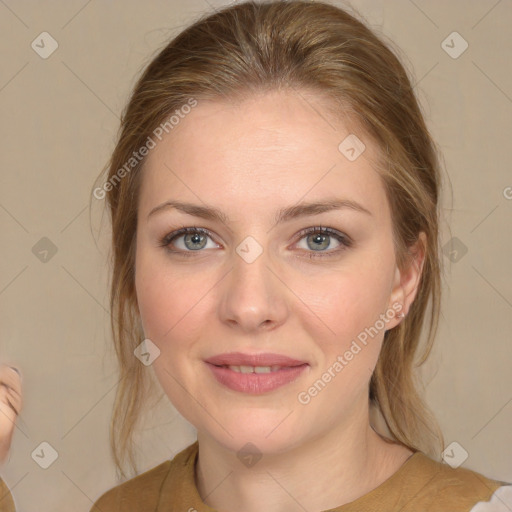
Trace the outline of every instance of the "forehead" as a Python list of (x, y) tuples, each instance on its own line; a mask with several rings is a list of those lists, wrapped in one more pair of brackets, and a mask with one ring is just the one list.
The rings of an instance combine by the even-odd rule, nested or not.
[[(352, 119), (336, 118), (327, 110), (325, 100), (311, 94), (279, 91), (255, 95), (241, 101), (201, 101), (169, 131), (149, 154), (144, 165), (140, 207), (146, 210), (170, 198), (184, 197), (227, 208), (232, 204), (235, 211), (243, 201), (245, 206), (296, 202), (306, 195), (308, 200), (320, 199), (327, 194), (341, 196), (371, 204), (375, 210), (387, 208), (383, 185), (374, 165), (378, 156), (378, 149)], [(365, 145), (364, 151), (352, 162), (343, 151), (354, 135)]]

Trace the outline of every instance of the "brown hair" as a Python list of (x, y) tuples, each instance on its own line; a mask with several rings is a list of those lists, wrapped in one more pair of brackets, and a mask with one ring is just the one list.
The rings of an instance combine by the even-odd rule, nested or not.
[[(384, 39), (344, 10), (323, 2), (293, 1), (249, 2), (236, 4), (201, 18), (168, 43), (149, 64), (138, 81), (122, 116), (119, 139), (106, 169), (107, 181), (101, 192), (106, 198), (112, 224), (111, 328), (120, 371), (120, 376), (110, 428), (111, 447), (117, 469), (124, 475), (126, 457), (136, 472), (132, 437), (152, 382), (147, 370), (133, 354), (143, 338), (136, 298), (134, 279), (138, 195), (144, 159), (133, 161), (129, 170), (125, 167), (135, 150), (144, 146), (156, 127), (190, 100), (243, 98), (260, 91), (286, 89), (313, 91), (329, 99), (339, 115), (350, 111), (362, 129), (370, 135), (380, 149), (379, 167), (392, 213), (394, 241), (399, 269), (405, 267), (411, 246), (423, 231), (426, 235), (425, 258), (418, 292), (406, 318), (393, 329), (386, 331), (380, 356), (370, 382), (370, 403), (380, 411), (393, 441), (436, 458), (445, 444), (437, 424), (417, 389), (415, 367), (424, 363), (430, 353), (438, 325), (440, 306), (442, 258), (439, 253), (438, 197), (440, 184), (440, 168), (435, 145), (427, 129), (410, 81), (404, 67)], [(419, 343), (430, 299), (431, 310), (427, 320), (428, 331), (425, 344)]]

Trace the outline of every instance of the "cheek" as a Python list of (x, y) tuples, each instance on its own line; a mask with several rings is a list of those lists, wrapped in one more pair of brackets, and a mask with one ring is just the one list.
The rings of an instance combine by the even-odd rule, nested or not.
[(362, 269), (355, 271), (347, 269), (341, 272), (332, 273), (324, 278), (302, 284), (300, 296), (307, 305), (336, 332), (349, 329), (353, 326), (363, 326), (366, 322), (375, 320), (386, 305), (389, 293), (389, 279), (383, 279), (385, 272), (373, 272)]
[[(388, 263), (368, 257), (355, 260), (342, 268), (324, 275), (318, 275), (313, 279), (298, 279), (294, 285), (297, 295), (305, 305), (304, 312), (301, 316), (303, 328), (318, 335), (325, 351), (343, 353), (360, 334), (364, 340), (364, 332), (375, 325), (381, 314), (385, 312), (389, 300), (390, 284)], [(380, 338), (385, 333), (381, 328), (378, 335), (368, 336), (368, 340)], [(378, 343), (374, 343), (375, 349), (378, 353)]]
[(202, 301), (211, 286), (205, 276), (165, 264), (160, 256), (152, 256), (141, 251), (137, 256), (135, 284), (140, 314), (142, 323), (146, 337), (152, 340), (162, 350), (167, 349), (170, 344), (169, 340), (173, 340), (174, 345), (184, 338), (194, 337), (198, 316), (205, 314), (203, 310), (207, 301)]

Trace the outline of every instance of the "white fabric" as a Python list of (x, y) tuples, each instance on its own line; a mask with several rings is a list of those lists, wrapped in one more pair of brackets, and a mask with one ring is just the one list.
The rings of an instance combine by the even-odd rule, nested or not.
[(498, 488), (493, 494), (490, 500), (485, 502), (481, 501), (476, 504), (469, 512), (512, 512), (512, 485), (506, 485)]

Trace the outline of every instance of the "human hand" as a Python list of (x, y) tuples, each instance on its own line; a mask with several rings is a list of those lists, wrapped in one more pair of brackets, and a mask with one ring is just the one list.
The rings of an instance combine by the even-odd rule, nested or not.
[(22, 407), (22, 399), (21, 376), (18, 370), (4, 364), (0, 364), (0, 464), (4, 462), (7, 457), (10, 447), (16, 419), (20, 412)]

